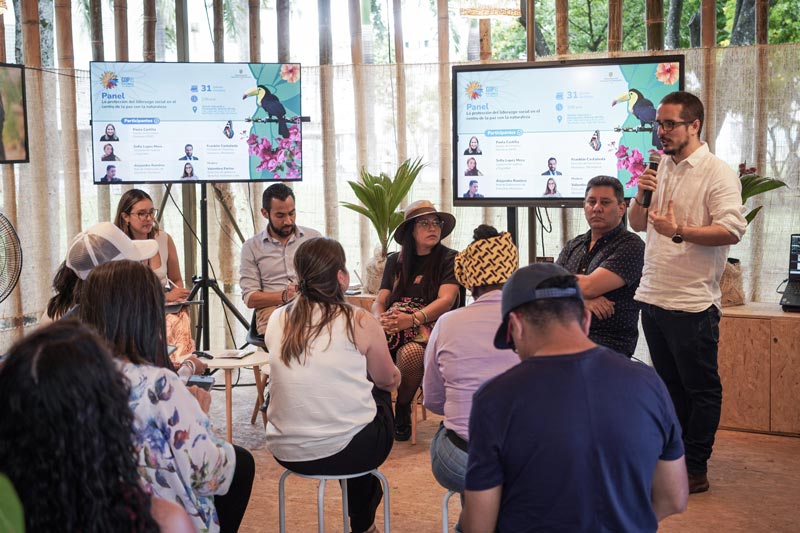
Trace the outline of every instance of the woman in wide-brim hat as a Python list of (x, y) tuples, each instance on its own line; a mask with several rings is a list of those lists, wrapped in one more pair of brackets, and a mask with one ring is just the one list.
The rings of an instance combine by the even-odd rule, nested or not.
[(401, 245), (401, 252), (388, 255), (382, 282), (373, 309), (385, 331), (390, 350), (403, 377), (398, 391), (395, 412), (395, 440), (408, 440), (411, 432), (410, 412), (411, 402), (422, 381), (424, 365), (424, 353), (428, 335), (438, 317), (458, 305), (459, 286), (454, 273), (454, 259), (457, 252), (442, 245), (440, 241), (453, 231), (456, 219), (452, 214), (438, 211), (430, 201), (420, 200), (410, 204), (405, 211), (404, 220), (397, 228), (394, 234), (394, 240)]

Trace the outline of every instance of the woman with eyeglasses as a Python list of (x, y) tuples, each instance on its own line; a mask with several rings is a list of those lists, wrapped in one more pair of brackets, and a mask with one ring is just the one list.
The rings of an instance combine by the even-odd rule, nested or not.
[(394, 234), (394, 240), (401, 245), (401, 252), (388, 255), (382, 282), (372, 310), (385, 330), (390, 350), (402, 375), (402, 381), (398, 390), (395, 411), (395, 439), (399, 441), (409, 440), (411, 433), (411, 402), (422, 381), (424, 368), (424, 353), (429, 333), (438, 317), (458, 305), (459, 286), (454, 273), (454, 259), (457, 252), (442, 245), (440, 241), (454, 231), (455, 217), (451, 214), (438, 211), (430, 201), (420, 200), (408, 205), (405, 211), (404, 220), (397, 228)]
[[(191, 290), (184, 287), (176, 246), (170, 235), (159, 228), (157, 220), (158, 213), (149, 194), (139, 189), (131, 189), (123, 194), (119, 202), (114, 223), (133, 240), (152, 239), (157, 240), (160, 252), (145, 262), (156, 274), (163, 289), (167, 303), (184, 301)], [(178, 347), (171, 356), (174, 362), (179, 362), (194, 351), (194, 342), (191, 335), (191, 326), (189, 316), (185, 306), (177, 313), (168, 313), (167, 318), (167, 343)]]

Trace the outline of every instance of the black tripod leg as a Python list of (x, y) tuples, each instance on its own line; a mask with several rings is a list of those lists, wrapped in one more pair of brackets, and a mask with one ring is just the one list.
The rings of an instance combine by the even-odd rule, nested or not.
[(245, 318), (235, 306), (235, 305), (222, 291), (215, 280), (209, 280), (208, 284), (211, 289), (213, 289), (222, 302), (225, 307), (230, 310), (245, 328), (249, 328), (250, 324), (249, 320)]

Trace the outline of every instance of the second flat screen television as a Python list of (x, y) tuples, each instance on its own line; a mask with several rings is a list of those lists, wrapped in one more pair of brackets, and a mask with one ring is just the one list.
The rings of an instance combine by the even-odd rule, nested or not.
[(650, 151), (661, 149), (654, 124), (656, 108), (663, 97), (671, 92), (684, 89), (684, 57), (676, 55), (589, 60), (453, 66), (453, 205), (517, 206), (546, 205), (579, 205), (583, 198), (587, 182), (596, 175), (614, 176), (622, 181), (626, 198), (636, 195), (636, 179), (646, 166)]
[(191, 63), (91, 62), (90, 66), (92, 113), (93, 179), (96, 184), (123, 183), (174, 183), (238, 181), (296, 181), (302, 179), (300, 64)]

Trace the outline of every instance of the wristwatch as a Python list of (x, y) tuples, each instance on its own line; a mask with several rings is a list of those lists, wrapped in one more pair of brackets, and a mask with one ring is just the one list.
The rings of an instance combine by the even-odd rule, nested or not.
[(675, 233), (672, 235), (671, 239), (673, 243), (679, 244), (683, 242), (684, 240), (682, 233), (683, 233), (683, 228), (680, 224), (676, 228)]

